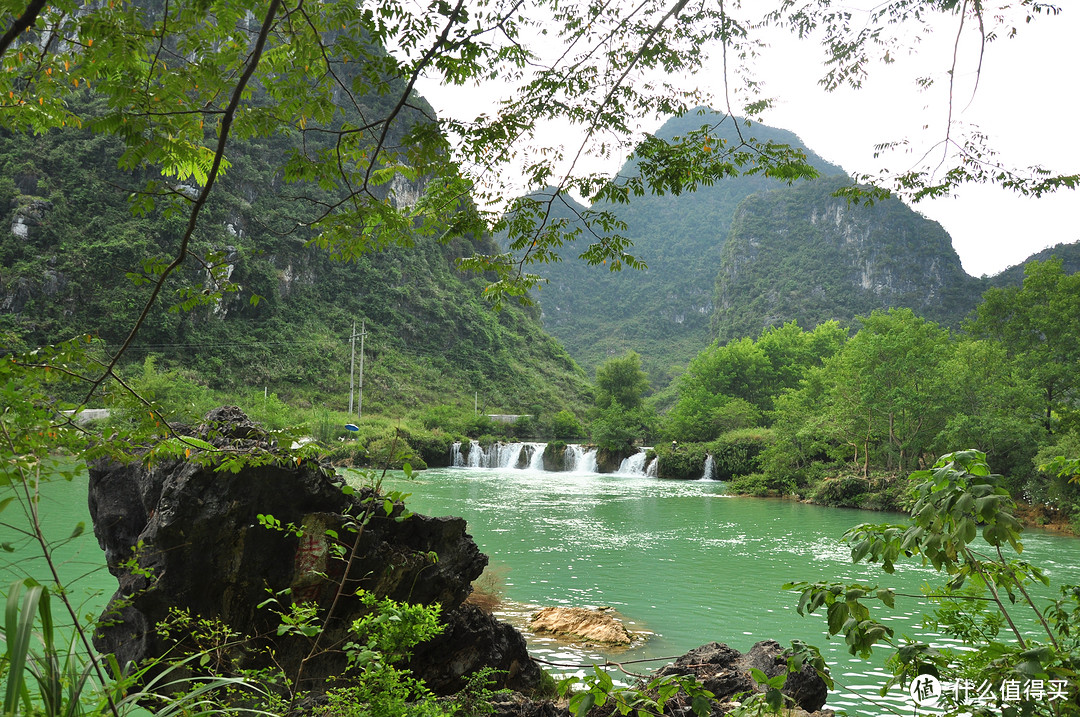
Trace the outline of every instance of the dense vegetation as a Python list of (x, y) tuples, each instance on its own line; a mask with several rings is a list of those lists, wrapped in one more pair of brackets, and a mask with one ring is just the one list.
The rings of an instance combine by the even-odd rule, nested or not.
[[(350, 330), (365, 321), (364, 410), (400, 415), (410, 407), (442, 402), (472, 407), (476, 394), (486, 412), (534, 414), (583, 409), (586, 378), (554, 340), (543, 334), (533, 311), (510, 305), (497, 312), (482, 297), (484, 279), (456, 270), (455, 259), (492, 248), (486, 240), (466, 237), (444, 244), (420, 235), (408, 246), (393, 246), (343, 263), (307, 243), (313, 234), (299, 226), (304, 212), (287, 199), (294, 189), (281, 185), (271, 160), (294, 149), (286, 140), (272, 138), (237, 144), (230, 173), (206, 209), (207, 220), (197, 238), (198, 249), (213, 257), (211, 266), (194, 265), (168, 282), (165, 301), (154, 306), (125, 357), (138, 365), (150, 354), (162, 369), (181, 368), (211, 388), (238, 391), (264, 387), (293, 402), (345, 409), (349, 404)], [(8, 346), (37, 346), (89, 332), (109, 351), (116, 351), (139, 315), (155, 275), (183, 228), (183, 219), (162, 209), (133, 217), (127, 197), (146, 175), (118, 170), (121, 143), (83, 130), (66, 129), (37, 136), (0, 131), (0, 329)], [(229, 288), (220, 298), (191, 307), (190, 295), (199, 296), (205, 281)], [(18, 236), (7, 227), (30, 216), (26, 237)]]
[[(626, 226), (625, 234), (633, 241), (635, 255), (649, 266), (643, 271), (597, 272), (574, 260), (591, 237), (586, 231), (559, 251), (564, 260), (538, 268), (538, 274), (548, 281), (535, 296), (544, 313), (544, 325), (588, 371), (630, 350), (638, 353), (656, 389), (668, 384), (711, 337), (709, 325), (713, 310), (713, 286), (724, 245), (737, 207), (747, 196), (785, 186), (783, 180), (756, 174), (724, 177), (686, 194), (645, 194), (620, 205), (604, 201), (590, 207), (594, 211), (609, 211)], [(755, 123), (740, 127), (724, 115), (701, 109), (666, 121), (653, 136), (676, 145), (691, 141), (690, 132), (709, 125), (718, 145), (738, 146), (741, 134), (758, 142), (787, 146), (806, 154), (808, 163), (824, 176), (843, 172), (808, 150), (793, 133)], [(552, 204), (551, 215), (581, 229), (578, 217), (586, 208), (561, 193)], [(632, 159), (619, 170), (621, 181), (641, 174), (638, 160)], [(553, 195), (550, 190), (532, 195), (544, 202)]]
[[(704, 344), (755, 337), (765, 328), (794, 320), (807, 329), (833, 319), (850, 328), (858, 315), (892, 307), (906, 307), (948, 328), (958, 328), (988, 287), (1019, 285), (1023, 271), (1020, 265), (991, 278), (967, 275), (944, 229), (896, 199), (854, 204), (842, 195), (854, 180), (812, 152), (793, 133), (759, 124), (739, 128), (717, 113), (702, 110), (665, 122), (655, 136), (677, 144), (695, 129), (713, 122), (719, 142), (737, 143), (739, 132), (802, 151), (820, 176), (792, 185), (764, 175), (726, 176), (689, 194), (633, 196), (624, 204), (600, 203), (587, 207), (551, 188), (531, 195), (549, 222), (562, 222), (580, 234), (557, 251), (565, 260), (542, 267), (537, 273), (548, 281), (536, 294), (545, 326), (588, 371), (631, 350), (640, 354), (654, 389), (661, 390), (674, 380)], [(644, 271), (596, 272), (573, 259), (591, 237), (580, 217), (587, 212), (604, 210), (625, 225), (638, 257), (649, 266)], [(1055, 254), (1074, 267), (1077, 247), (1063, 244)], [(618, 172), (623, 181), (640, 171), (633, 158)], [(1049, 249), (1031, 259), (1049, 259)]]
[[(950, 446), (967, 445), (983, 451), (1005, 476), (1009, 490), (1029, 501), (1051, 504), (1080, 529), (1080, 491), (1064, 477), (1037, 469), (1055, 456), (1076, 453), (1080, 439), (1076, 405), (1080, 364), (1080, 274), (1067, 274), (1058, 260), (1029, 264), (1022, 287), (989, 290), (962, 332), (953, 333), (907, 309), (878, 310), (859, 318), (859, 329), (850, 337), (833, 322), (805, 331), (794, 322), (765, 330), (757, 340), (745, 339), (711, 347), (696, 358), (678, 384), (678, 399), (663, 423), (667, 437), (712, 444), (718, 451), (725, 439), (749, 428), (766, 427), (757, 457), (733, 482), (734, 489), (755, 493), (797, 493), (827, 504), (884, 508), (899, 508), (902, 489), (895, 479), (924, 466)], [(687, 473), (700, 469), (704, 451)]]
[(852, 204), (836, 193), (851, 182), (845, 177), (831, 177), (754, 195), (740, 203), (718, 263), (712, 329), (722, 342), (759, 334), (763, 328), (794, 319), (808, 329), (831, 319), (850, 325), (854, 316), (892, 307), (908, 307), (922, 316), (954, 329), (973, 308), (989, 283), (966, 275), (946, 231), (896, 199), (866, 205)]
[[(543, 3), (544, 23), (572, 49), (549, 64), (530, 52), (517, 4), (323, 2), (313, 7), (255, 0), (198, 4), (6, 0), (0, 4), (0, 111), (5, 183), (0, 187), (17, 241), (4, 241), (4, 359), (0, 364), (0, 485), (11, 490), (0, 507), (22, 508), (22, 528), (46, 559), (54, 546), (42, 533), (36, 492), (39, 482), (72, 475), (54, 456), (132, 458), (133, 447), (156, 441), (178, 459), (202, 448), (126, 381), (135, 374), (149, 389), (193, 375), (231, 391), (285, 377), (279, 391), (341, 396), (345, 340), (355, 317), (370, 320), (376, 361), (401, 363), (369, 380), (386, 391), (374, 405), (432, 399), (461, 404), (481, 380), (536, 406), (561, 407), (583, 395), (580, 375), (554, 343), (524, 339), (492, 366), (492, 352), (516, 340), (498, 328), (531, 321), (527, 314), (496, 314), (475, 300), (480, 286), (454, 274), (453, 266), (485, 272), (485, 292), (504, 307), (537, 284), (527, 266), (548, 261), (564, 239), (526, 222), (509, 228), (506, 255), (482, 238), (505, 221), (491, 213), (506, 200), (491, 176), (515, 161), (541, 121), (562, 119), (583, 132), (582, 155), (627, 146), (641, 118), (684, 113), (703, 99), (696, 88), (651, 81), (661, 68), (692, 79), (705, 69), (709, 43), (720, 43), (734, 66), (755, 53), (741, 30), (779, 24), (799, 35), (823, 33), (829, 87), (860, 80), (871, 50), (889, 62), (927, 9), (956, 15), (983, 38), (1047, 10), (1040, 4), (984, 9), (985, 4), (897, 3), (874, 15), (871, 32), (857, 32), (825, 2), (786, 6), (774, 16), (733, 23), (724, 5), (635, 6)], [(128, 713), (140, 698), (154, 702), (160, 713), (208, 713), (251, 704), (279, 713), (294, 707), (256, 694), (251, 675), (188, 680), (178, 692), (148, 694), (96, 656), (55, 572), (44, 581), (66, 609), (82, 646), (56, 646), (43, 585), (24, 580), (9, 589), (3, 658), (4, 713)], [(733, 175), (764, 174), (792, 182), (815, 173), (798, 151), (743, 137), (729, 147), (712, 127), (674, 143), (647, 136), (636, 151), (640, 176), (613, 179), (561, 168), (563, 151), (528, 147), (529, 188), (540, 189), (560, 174), (557, 192), (578, 192), (594, 206), (621, 205), (632, 195), (686, 193)], [(394, 650), (427, 631), (428, 611), (404, 621), (400, 605), (373, 603), (373, 623), (411, 623), (412, 636), (359, 630), (348, 650), (370, 682), (332, 705), (340, 713), (378, 714), (454, 712), (393, 668)], [(843, 439), (859, 436), (864, 460), (897, 469), (923, 459), (928, 432), (888, 396), (852, 390), (845, 395), (868, 403), (835, 424), (806, 427), (826, 460), (847, 461)], [(868, 316), (865, 340), (855, 337), (830, 356), (811, 354), (808, 380), (774, 399), (774, 413), (820, 378), (852, 379), (843, 369), (887, 350), (894, 334), (918, 349), (916, 373), (936, 379), (938, 354), (953, 344), (939, 329), (907, 313)], [(894, 185), (918, 196), (944, 193), (965, 182), (987, 181), (1033, 195), (1079, 184), (1078, 176), (983, 165), (984, 137), (949, 126), (949, 142), (961, 155), (899, 176)], [(469, 121), (437, 121), (411, 90), (422, 75), (454, 85), (489, 76), (517, 83), (514, 98)], [(984, 493), (975, 519), (965, 513), (977, 500), (971, 494), (954, 501), (962, 520), (929, 526), (901, 549), (928, 551), (939, 566), (941, 539), (969, 541), (977, 518), (994, 524), (1003, 505)], [(1035, 385), (1039, 429), (1066, 439), (1074, 387), (1052, 372)], [(591, 265), (636, 266), (627, 237), (601, 232), (580, 255)], [(105, 427), (76, 425), (65, 412), (108, 398), (130, 420)], [(1071, 642), (1021, 658), (1030, 675), (1059, 675), (1076, 648)], [(1005, 322), (989, 319), (972, 330), (1001, 338), (1010, 367), (1032, 351)], [(318, 636), (318, 607), (284, 610), (281, 629)], [(423, 321), (468, 321), (467, 338), (431, 335)], [(450, 275), (472, 292), (449, 301), (428, 278)], [(754, 115), (769, 105), (751, 79), (740, 112)], [(290, 303), (316, 293), (324, 275), (334, 289), (317, 309)], [(532, 350), (551, 360), (556, 383), (539, 384), (544, 365), (518, 359)], [(257, 458), (225, 449), (213, 458), (222, 470)], [(869, 538), (864, 556), (889, 557), (902, 548)], [(71, 179), (75, 164), (110, 168), (97, 179)], [(1021, 567), (1004, 566), (992, 581), (1010, 590)], [(608, 392), (610, 407), (639, 403), (642, 394)], [(607, 210), (592, 214), (589, 229), (619, 224)], [(1067, 638), (1076, 616), (1063, 608), (1053, 616)], [(1014, 542), (1010, 525), (990, 525), (989, 538)], [(350, 268), (328, 266), (314, 248), (356, 263)], [(987, 473), (977, 459), (964, 463), (961, 480)], [(548, 425), (572, 431), (576, 417), (559, 413)], [(92, 290), (103, 277), (122, 279), (108, 295)], [(184, 668), (211, 664), (210, 650), (193, 654)], [(845, 607), (859, 628), (858, 596), (849, 594)], [(43, 652), (30, 657), (31, 638), (40, 624)], [(858, 433), (865, 407), (877, 433)], [(911, 401), (927, 395), (897, 379)], [(129, 225), (122, 198), (129, 197), (136, 216)], [(808, 600), (813, 608), (831, 599), (820, 591)], [(988, 401), (985, 415), (996, 416), (1002, 400)], [(415, 347), (431, 360), (412, 366)], [(947, 564), (962, 576), (978, 567)], [(40, 303), (41, 296), (56, 297), (54, 311)], [(409, 390), (392, 383), (404, 374)]]

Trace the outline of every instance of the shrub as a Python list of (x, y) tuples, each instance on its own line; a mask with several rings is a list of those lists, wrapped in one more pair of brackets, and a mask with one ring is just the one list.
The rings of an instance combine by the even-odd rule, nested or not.
[(714, 478), (721, 480), (729, 480), (735, 477), (754, 473), (761, 469), (760, 457), (764, 450), (774, 442), (774, 434), (770, 429), (760, 428), (751, 428), (728, 432), (715, 441), (707, 444), (707, 452), (714, 457)]
[(567, 410), (561, 410), (552, 417), (550, 424), (551, 433), (555, 439), (563, 439), (576, 438), (582, 436), (584, 432), (580, 423), (573, 413)]
[(776, 494), (778, 491), (771, 483), (768, 477), (760, 472), (736, 477), (728, 483), (727, 488), (731, 493), (761, 497)]

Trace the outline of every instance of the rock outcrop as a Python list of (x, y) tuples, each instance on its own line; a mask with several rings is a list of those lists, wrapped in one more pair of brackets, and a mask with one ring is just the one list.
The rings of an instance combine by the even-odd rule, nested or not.
[[(761, 690), (751, 677), (750, 670), (756, 668), (771, 678), (787, 672), (787, 659), (784, 649), (775, 640), (759, 641), (745, 654), (720, 643), (712, 642), (690, 651), (655, 673), (654, 678), (675, 675), (692, 677), (714, 696), (709, 717), (723, 717), (745, 701), (745, 695)], [(832, 717), (832, 711), (823, 709), (827, 693), (827, 685), (808, 664), (799, 671), (789, 674), (782, 692), (792, 700), (794, 707), (783, 712), (789, 717)], [(570, 717), (567, 707), (547, 701), (534, 701), (516, 696), (494, 701), (494, 717)], [(670, 717), (695, 717), (690, 697), (681, 690), (665, 703), (663, 714)], [(614, 701), (609, 701), (588, 711), (588, 717), (609, 717), (620, 714)], [(645, 681), (637, 681), (635, 689), (647, 691)], [(658, 697), (653, 691), (652, 698)]]
[[(760, 669), (769, 679), (787, 671), (787, 660), (784, 648), (773, 639), (757, 642), (745, 655), (724, 644), (713, 642), (692, 650), (658, 671), (655, 676), (678, 675), (693, 676), (716, 697), (718, 705), (713, 711), (714, 716), (726, 713), (724, 705), (744, 694), (761, 691), (750, 675), (751, 668)], [(804, 665), (799, 671), (789, 674), (782, 690), (783, 694), (791, 698), (796, 706), (807, 713), (817, 712), (824, 706), (828, 693), (827, 685), (810, 665)]]
[[(345, 654), (334, 648), (308, 660), (312, 642), (303, 636), (276, 636), (280, 616), (264, 604), (271, 596), (286, 607), (290, 601), (317, 603), (324, 611), (334, 607), (321, 639), (324, 645), (343, 645), (351, 622), (367, 611), (354, 594), (360, 589), (399, 601), (441, 605), (446, 629), (439, 639), (446, 647), (437, 660), (427, 646), (417, 651), (414, 670), (441, 694), (459, 690), (465, 677), (486, 665), (505, 672), (504, 686), (527, 691), (540, 684), (540, 670), (527, 654), (524, 639), (509, 626), (478, 617), (461, 605), (487, 562), (459, 518), (404, 517), (404, 506), (387, 502), (367, 488), (353, 493), (332, 470), (316, 461), (287, 458), (275, 451), (264, 431), (233, 406), (212, 411), (193, 435), (223, 450), (223, 460), (238, 450), (249, 456), (249, 464), (235, 472), (192, 460), (169, 460), (151, 465), (100, 462), (90, 467), (90, 509), (95, 532), (120, 586), (107, 608), (94, 642), (99, 652), (115, 654), (121, 665), (161, 656), (171, 646), (153, 630), (175, 608), (185, 608), (197, 617), (219, 619), (233, 629), (274, 650), (276, 661), (287, 675), (301, 675), (300, 689), (317, 691), (326, 679), (345, 670)], [(259, 666), (258, 651), (248, 651), (242, 659)], [(266, 527), (266, 517), (270, 516), (284, 528)]]
[(593, 609), (578, 607), (546, 607), (534, 614), (530, 621), (530, 628), (539, 634), (544, 632), (592, 643), (601, 643), (611, 645), (629, 645), (633, 640), (633, 636), (608, 608)]

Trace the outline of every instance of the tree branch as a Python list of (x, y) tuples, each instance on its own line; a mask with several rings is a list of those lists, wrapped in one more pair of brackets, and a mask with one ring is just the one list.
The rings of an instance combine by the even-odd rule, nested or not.
[(47, 4), (47, 0), (31, 0), (24, 13), (12, 23), (11, 27), (4, 34), (0, 39), (0, 56), (2, 56), (21, 33), (34, 25), (38, 16)]
[(190, 213), (188, 223), (175, 258), (164, 270), (139, 316), (124, 342), (110, 361), (101, 377), (92, 384), (84, 401), (88, 400), (109, 375), (132, 342), (151, 310), (167, 279), (186, 260), (190, 242), (198, 223), (199, 214), (209, 198), (221, 166), (232, 123), (245, 89), (257, 67), (282, 0), (271, 0), (246, 68), (238, 81), (221, 121), (218, 140), (211, 169), (208, 171), (206, 184), (195, 201)]

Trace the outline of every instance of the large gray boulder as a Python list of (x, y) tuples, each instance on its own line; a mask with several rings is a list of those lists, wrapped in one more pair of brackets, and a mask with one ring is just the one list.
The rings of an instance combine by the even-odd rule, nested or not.
[[(444, 694), (461, 688), (462, 678), (487, 665), (504, 672), (503, 686), (529, 691), (540, 684), (540, 669), (527, 655), (524, 639), (510, 627), (494, 621), (480, 622), (461, 606), (487, 562), (459, 518), (413, 515), (404, 519), (402, 504), (387, 504), (368, 488), (352, 493), (331, 469), (315, 460), (297, 460), (275, 451), (264, 431), (233, 406), (214, 410), (193, 434), (228, 454), (240, 451), (252, 460), (236, 473), (192, 460), (169, 460), (154, 464), (99, 462), (90, 467), (89, 505), (95, 532), (119, 585), (94, 636), (97, 650), (116, 655), (121, 665), (162, 657), (173, 645), (153, 629), (175, 608), (187, 609), (195, 617), (216, 619), (254, 640), (237, 658), (245, 668), (266, 664), (268, 647), (287, 676), (299, 677), (298, 689), (316, 691), (345, 670), (346, 658), (339, 648), (348, 638), (348, 626), (367, 611), (355, 595), (358, 588), (405, 603), (441, 604), (446, 634), (452, 636), (456, 656), (451, 667), (434, 660), (417, 660), (415, 672)], [(323, 649), (312, 659), (310, 638), (276, 634), (281, 619), (265, 601), (275, 597), (280, 610), (293, 601), (318, 604), (323, 615), (333, 610), (319, 641)], [(264, 527), (260, 514), (300, 528), (303, 534)]]

